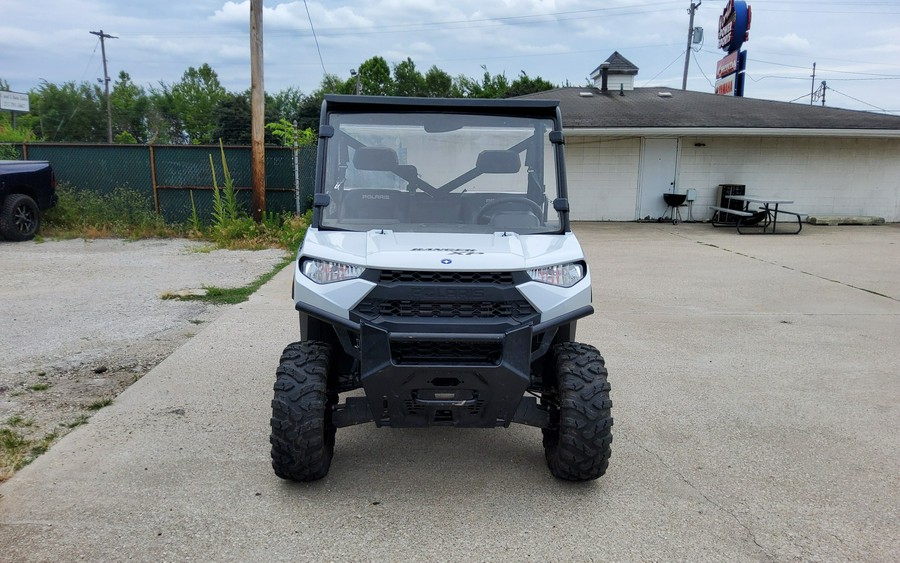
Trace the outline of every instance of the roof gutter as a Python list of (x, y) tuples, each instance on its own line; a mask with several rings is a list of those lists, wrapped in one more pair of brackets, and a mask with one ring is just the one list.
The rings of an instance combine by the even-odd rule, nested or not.
[(692, 136), (717, 137), (729, 136), (750, 137), (833, 137), (856, 138), (900, 138), (900, 129), (818, 129), (796, 128), (760, 128), (738, 127), (652, 127), (648, 128), (632, 127), (604, 128), (578, 128), (564, 127), (564, 133), (571, 137), (597, 136), (638, 137), (669, 137)]

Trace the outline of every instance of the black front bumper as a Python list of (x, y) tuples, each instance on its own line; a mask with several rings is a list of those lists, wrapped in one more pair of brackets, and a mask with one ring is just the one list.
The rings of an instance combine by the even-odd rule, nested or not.
[(430, 323), (426, 330), (420, 321), (412, 323), (353, 321), (298, 303), (296, 307), (300, 312), (331, 324), (345, 353), (359, 361), (358, 386), (365, 390), (366, 398), (349, 398), (335, 413), (335, 422), (339, 427), (374, 421), (379, 426), (404, 427), (448, 426), (465, 427), (487, 427), (508, 426), (512, 421), (544, 427), (541, 413), (535, 413), (533, 397), (523, 397), (531, 382), (531, 365), (546, 354), (558, 328), (592, 313), (594, 308), (587, 306), (545, 323), (536, 323), (534, 318), (523, 324), (506, 325), (489, 322), (480, 323), (446, 319), (440, 323)]
[[(438, 425), (473, 427), (509, 426), (530, 381), (530, 366), (532, 327), (526, 324), (503, 333), (474, 334), (464, 333), (393, 333), (372, 324), (362, 323), (360, 338), (360, 378), (376, 425), (397, 427), (418, 427)], [(431, 359), (406, 355), (407, 343), (415, 349), (436, 350)]]

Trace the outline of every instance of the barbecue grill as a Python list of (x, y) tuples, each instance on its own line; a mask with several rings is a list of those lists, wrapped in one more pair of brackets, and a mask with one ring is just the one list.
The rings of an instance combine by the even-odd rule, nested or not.
[(681, 217), (679, 208), (684, 205), (688, 194), (668, 193), (663, 193), (663, 199), (667, 206), (667, 210), (660, 219), (661, 220), (667, 216), (668, 214), (673, 224), (677, 224), (682, 219)]

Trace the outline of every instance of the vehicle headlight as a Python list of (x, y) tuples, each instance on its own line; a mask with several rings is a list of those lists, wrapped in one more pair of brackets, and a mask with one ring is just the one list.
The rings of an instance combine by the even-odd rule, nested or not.
[(581, 281), (584, 277), (585, 269), (582, 263), (568, 263), (527, 270), (527, 274), (535, 281), (552, 285), (564, 287), (570, 287)]
[(301, 270), (304, 275), (316, 283), (320, 284), (324, 284), (348, 280), (358, 278), (364, 271), (364, 267), (331, 261), (306, 258), (301, 261)]

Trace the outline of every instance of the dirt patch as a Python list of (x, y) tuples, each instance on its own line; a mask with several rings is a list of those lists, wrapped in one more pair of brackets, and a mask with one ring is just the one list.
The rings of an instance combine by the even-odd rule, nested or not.
[[(90, 416), (173, 352), (178, 347), (221, 313), (223, 307), (196, 301), (163, 300), (161, 296), (168, 293), (195, 292), (206, 286), (237, 287), (247, 285), (276, 266), (286, 254), (279, 250), (251, 251), (213, 250), (206, 244), (185, 240), (155, 240), (131, 242), (119, 240), (63, 241), (12, 243), (0, 240), (0, 341), (5, 351), (0, 358), (0, 433), (43, 446), (89, 420)], [(11, 474), (8, 468), (0, 467), (0, 481)]]

